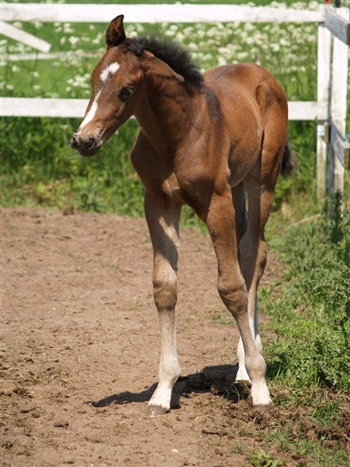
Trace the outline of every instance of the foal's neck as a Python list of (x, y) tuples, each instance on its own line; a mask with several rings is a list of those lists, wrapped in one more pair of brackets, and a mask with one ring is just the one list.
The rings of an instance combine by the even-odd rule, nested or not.
[(168, 81), (166, 85), (156, 86), (150, 83), (148, 85), (141, 104), (135, 115), (153, 147), (158, 154), (165, 153), (172, 156), (184, 143), (193, 120), (193, 114), (196, 110), (195, 102), (198, 92), (191, 95), (182, 83)]

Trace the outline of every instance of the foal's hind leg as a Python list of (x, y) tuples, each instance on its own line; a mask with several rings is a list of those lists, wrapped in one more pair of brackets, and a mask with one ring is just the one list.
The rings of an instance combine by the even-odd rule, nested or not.
[(206, 222), (208, 228), (211, 235), (218, 263), (218, 291), (224, 303), (235, 319), (241, 336), (245, 354), (245, 365), (252, 383), (252, 390), (253, 404), (256, 406), (268, 406), (271, 402), (269, 392), (265, 380), (266, 364), (260, 352), (257, 347), (250, 327), (247, 310), (248, 300), (246, 284), (241, 272), (238, 262), (238, 254), (235, 224), (236, 217), (232, 200), (231, 194), (228, 190), (221, 195), (213, 195), (207, 215)]
[[(233, 204), (235, 211), (235, 224), (237, 243), (239, 246), (246, 232), (248, 223), (248, 219), (246, 207), (246, 191), (243, 183), (240, 184), (232, 188), (232, 194)], [(240, 337), (237, 351), (238, 361), (238, 369), (236, 377), (236, 381), (250, 381), (245, 365), (244, 349), (242, 340)], [(257, 337), (257, 329), (254, 328), (254, 323), (256, 322), (255, 317), (251, 318), (251, 302), (248, 295), (248, 309), (249, 321), (253, 336)], [(244, 248), (242, 252), (238, 247), (238, 256), (242, 274), (247, 284), (246, 276), (242, 265), (242, 256), (244, 259), (245, 253)], [(257, 342), (258, 348), (261, 351), (259, 338)]]
[(159, 384), (149, 403), (150, 415), (155, 416), (165, 413), (170, 410), (171, 395), (173, 387), (180, 374), (180, 369), (178, 361), (176, 346), (175, 313), (175, 307), (177, 299), (177, 267), (179, 243), (178, 227), (181, 207), (168, 202), (166, 206), (146, 193), (145, 200), (145, 211), (152, 242), (154, 255), (153, 274), (154, 297), (159, 317), (161, 349), (159, 369)]
[[(255, 181), (247, 181), (246, 186), (249, 201), (248, 216), (248, 223), (246, 231), (239, 245), (241, 270), (245, 280), (248, 292), (248, 313), (251, 330), (260, 353), (262, 350), (262, 346), (258, 324), (257, 289), (266, 265), (267, 253), (267, 245), (265, 239), (264, 232), (265, 226), (269, 216), (274, 196), (274, 188), (277, 176), (273, 174), (267, 185), (261, 185)], [(249, 380), (249, 376), (246, 370), (245, 361), (245, 353), (242, 339), (240, 339), (237, 350), (238, 362), (239, 366), (236, 378), (237, 381), (244, 380)]]
[[(239, 246), (240, 254), (240, 262), (242, 273), (245, 279), (248, 292), (248, 313), (251, 330), (260, 353), (262, 350), (261, 338), (259, 334), (258, 321), (257, 298), (257, 289), (266, 265), (267, 249), (264, 233), (264, 229), (273, 198), (266, 192), (261, 193), (260, 186), (249, 190), (249, 214), (248, 226)], [(249, 379), (245, 366), (245, 357), (242, 339), (240, 339), (237, 350), (238, 362), (239, 366), (236, 378), (237, 381)]]

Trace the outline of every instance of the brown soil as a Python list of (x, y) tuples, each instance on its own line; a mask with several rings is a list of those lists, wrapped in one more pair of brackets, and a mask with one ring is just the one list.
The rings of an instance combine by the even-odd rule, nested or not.
[[(216, 263), (209, 239), (192, 232), (183, 232), (179, 269), (178, 344), (182, 376), (176, 385), (170, 414), (155, 418), (148, 418), (147, 403), (156, 386), (159, 346), (157, 317), (153, 302), (151, 278), (152, 252), (145, 221), (111, 216), (24, 209), (7, 209), (2, 211), (2, 341), (0, 349), (2, 378), (1, 399), (2, 404), (1, 439), (2, 466), (167, 466), (249, 466), (252, 452), (260, 452), (261, 462), (266, 458), (278, 459), (286, 465), (303, 465), (302, 457), (284, 453), (280, 447), (267, 442), (268, 434), (294, 419), (299, 421), (291, 438), (301, 436), (317, 439), (320, 433), (308, 413), (301, 426), (298, 410), (282, 412), (274, 407), (269, 414), (261, 414), (252, 409), (248, 389), (234, 385), (235, 356), (238, 334), (216, 293)], [(278, 266), (271, 260), (264, 280), (270, 280)], [(339, 442), (343, 435), (336, 430), (328, 442)]]

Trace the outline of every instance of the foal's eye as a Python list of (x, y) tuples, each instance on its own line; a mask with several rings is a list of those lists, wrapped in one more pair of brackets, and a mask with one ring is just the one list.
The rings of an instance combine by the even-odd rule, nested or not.
[(126, 87), (122, 88), (119, 94), (119, 98), (124, 101), (128, 99), (132, 94), (133, 93), (133, 89), (130, 87)]

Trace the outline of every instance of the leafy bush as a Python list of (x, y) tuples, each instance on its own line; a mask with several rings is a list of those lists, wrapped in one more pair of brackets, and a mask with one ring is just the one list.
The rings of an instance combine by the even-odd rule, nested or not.
[(272, 357), (271, 373), (277, 378), (287, 379), (289, 385), (296, 387), (317, 385), (330, 387), (350, 392), (350, 216), (350, 212), (342, 209), (342, 199), (340, 194), (336, 194), (334, 198), (327, 203), (327, 208), (321, 217), (314, 223), (305, 223), (293, 228), (278, 241), (278, 249), (282, 252), (281, 257), (287, 264), (285, 272), (285, 283), (280, 284), (281, 295), (274, 297), (274, 288), (265, 289), (263, 301), (265, 312), (274, 316), (273, 326), (278, 336), (274, 343), (269, 346), (268, 352)]
[(118, 137), (112, 138), (98, 156), (86, 159), (73, 152), (68, 143), (71, 136), (81, 122), (77, 120), (62, 120), (58, 122), (48, 118), (9, 118), (2, 121), (1, 135), (2, 191), (2, 203), (6, 206), (12, 206), (17, 204), (32, 205), (38, 204), (61, 208), (72, 206), (80, 210), (89, 211), (116, 212), (123, 215), (141, 216), (143, 207), (143, 189), (130, 162), (129, 155), (137, 130), (137, 124), (133, 121), (127, 123), (119, 132)]

